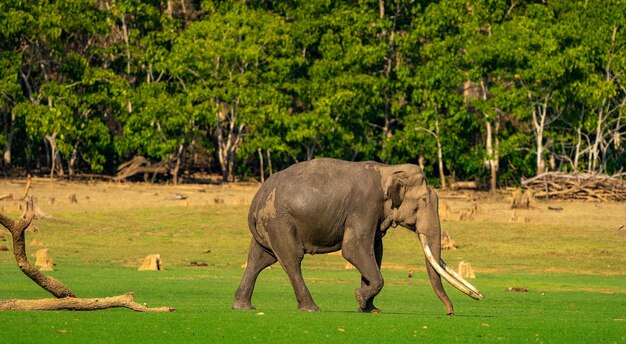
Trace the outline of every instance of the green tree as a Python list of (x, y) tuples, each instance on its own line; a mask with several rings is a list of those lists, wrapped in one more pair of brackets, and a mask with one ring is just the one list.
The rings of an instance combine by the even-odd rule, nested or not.
[(234, 5), (192, 24), (179, 38), (173, 48), (170, 69), (171, 75), (176, 79), (186, 95), (188, 102), (210, 113), (213, 119), (211, 126), (216, 145), (216, 152), (224, 181), (232, 181), (237, 155), (245, 135), (250, 131), (256, 117), (275, 114), (286, 110), (280, 106), (281, 93), (277, 91), (270, 80), (280, 65), (280, 59), (273, 59), (274, 54), (280, 55), (287, 38), (285, 31), (287, 26), (282, 18), (263, 11)]

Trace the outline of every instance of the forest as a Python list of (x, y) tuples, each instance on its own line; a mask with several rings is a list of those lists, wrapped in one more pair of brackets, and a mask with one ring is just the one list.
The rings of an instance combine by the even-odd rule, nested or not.
[(41, 175), (68, 178), (90, 175), (114, 176), (120, 165), (138, 156), (167, 169), (166, 178), (177, 183), (196, 172), (219, 173), (224, 181), (258, 178), (300, 161), (321, 157), (420, 164), (436, 186), (455, 180), (475, 181), (484, 189), (520, 184), (520, 180), (550, 171), (621, 175), (626, 164), (625, 144), (626, 122), (626, 1), (622, 0), (306, 0), (227, 1), (197, 0), (17, 0), (0, 2), (0, 149), (4, 176)]

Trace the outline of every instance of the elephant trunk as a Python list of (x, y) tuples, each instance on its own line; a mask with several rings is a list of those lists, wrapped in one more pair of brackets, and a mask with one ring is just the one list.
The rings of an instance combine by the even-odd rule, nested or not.
[(440, 260), (440, 245), (441, 247), (440, 239), (434, 238), (430, 241), (434, 243), (432, 247), (436, 255), (435, 257), (429, 247), (424, 245), (426, 238), (424, 234), (419, 233), (419, 237), (425, 254), (426, 268), (432, 288), (437, 296), (445, 306), (447, 314), (450, 315), (454, 314), (454, 308), (443, 286), (441, 279), (441, 274), (436, 270), (431, 262), (433, 259), (436, 261)]

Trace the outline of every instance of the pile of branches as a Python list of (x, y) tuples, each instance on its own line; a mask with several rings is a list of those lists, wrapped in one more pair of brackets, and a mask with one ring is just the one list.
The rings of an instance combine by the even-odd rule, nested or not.
[(149, 160), (142, 156), (135, 156), (134, 158), (120, 165), (117, 170), (117, 173), (114, 179), (117, 181), (125, 180), (138, 174), (142, 174), (144, 177), (144, 181), (148, 181), (148, 175), (151, 174), (153, 175), (152, 179), (154, 180), (157, 174), (169, 174), (169, 169), (168, 164), (164, 162), (152, 164)]
[(522, 186), (527, 189), (532, 190), (535, 197), (540, 198), (550, 198), (580, 200), (593, 201), (622, 201), (626, 200), (626, 183), (623, 178), (623, 174), (611, 176), (598, 174), (580, 173), (575, 173), (569, 174), (557, 172), (548, 172), (529, 179), (522, 180)]

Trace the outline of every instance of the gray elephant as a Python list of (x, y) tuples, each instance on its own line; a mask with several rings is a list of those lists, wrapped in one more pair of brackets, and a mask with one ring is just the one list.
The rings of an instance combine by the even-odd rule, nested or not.
[(319, 311), (304, 281), (301, 270), (301, 263), (305, 253), (312, 254), (327, 253), (342, 250), (343, 257), (357, 268), (361, 274), (361, 287), (354, 292), (361, 312), (379, 313), (379, 309), (374, 306), (373, 300), (383, 287), (383, 279), (380, 269), (383, 253), (383, 237), (388, 229), (399, 225), (418, 233), (425, 254), (428, 276), (435, 293), (444, 304), (448, 315), (454, 314), (453, 306), (441, 282), (441, 277), (465, 294), (477, 300), (484, 297), (480, 292), (445, 264), (441, 257), (441, 231), (438, 210), (438, 198), (434, 190), (427, 186), (424, 174), (418, 166), (408, 164), (400, 165), (389, 165), (373, 162), (351, 162), (324, 158), (296, 164), (271, 176), (262, 186), (255, 196), (250, 207), (248, 217), (249, 228), (253, 237), (249, 249), (247, 265), (233, 303), (233, 309), (254, 309), (251, 300), (256, 280), (262, 270), (279, 261), (291, 281), (300, 311)]

